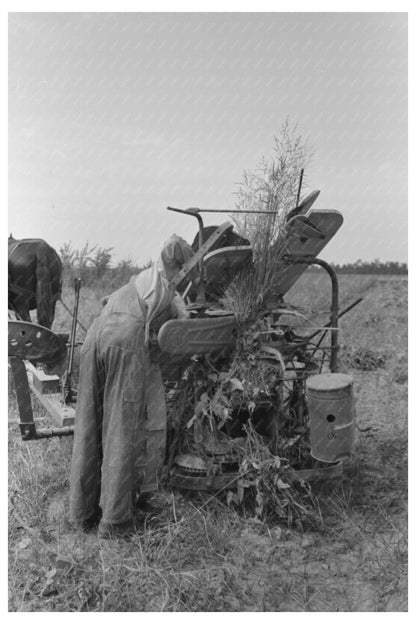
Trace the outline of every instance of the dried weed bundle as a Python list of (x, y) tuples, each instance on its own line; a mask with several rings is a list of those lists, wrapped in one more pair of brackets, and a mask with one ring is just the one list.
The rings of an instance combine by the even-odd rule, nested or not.
[[(254, 267), (239, 274), (226, 291), (223, 303), (234, 312), (239, 320), (255, 319), (260, 314), (268, 311), (278, 303), (274, 295), (276, 281), (278, 277), (276, 269), (278, 262), (285, 253), (286, 222), (288, 214), (295, 208), (299, 197), (301, 174), (311, 158), (313, 152), (297, 131), (297, 126), (292, 127), (287, 120), (281, 127), (280, 136), (274, 138), (273, 157), (269, 160), (263, 158), (254, 173), (245, 171), (237, 192), (236, 208), (241, 214), (234, 214), (233, 219), (241, 235), (249, 239), (253, 250)], [(266, 211), (271, 214), (260, 214), (254, 211)]]

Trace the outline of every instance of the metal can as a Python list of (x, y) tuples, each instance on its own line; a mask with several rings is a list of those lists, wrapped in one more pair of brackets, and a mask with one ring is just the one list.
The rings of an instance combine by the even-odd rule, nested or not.
[(353, 447), (353, 435), (355, 411), (355, 405), (353, 391), (353, 379), (349, 375), (337, 373), (322, 374), (310, 376), (306, 381), (306, 398), (310, 422), (310, 431), (311, 453), (312, 457), (323, 462), (334, 462), (351, 458)]

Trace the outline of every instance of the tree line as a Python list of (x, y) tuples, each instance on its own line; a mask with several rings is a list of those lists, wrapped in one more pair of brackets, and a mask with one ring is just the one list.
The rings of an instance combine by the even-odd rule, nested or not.
[[(152, 263), (151, 261), (139, 266), (129, 259), (122, 260), (115, 264), (112, 261), (113, 256), (112, 252), (113, 248), (104, 248), (96, 246), (91, 246), (88, 242), (80, 249), (74, 249), (70, 243), (65, 243), (60, 250), (60, 256), (62, 261), (64, 281), (69, 283), (75, 277), (79, 277), (85, 285), (92, 285), (98, 281), (105, 282), (110, 287), (117, 287), (128, 282), (131, 277), (138, 274)], [(382, 262), (378, 259), (371, 261), (363, 261), (359, 259), (353, 263), (339, 264), (331, 263), (331, 265), (338, 274), (362, 274), (385, 275), (408, 275), (408, 264), (395, 261)], [(310, 271), (319, 271), (319, 267), (311, 267)]]
[(378, 259), (371, 261), (363, 261), (360, 259), (353, 263), (339, 264), (330, 263), (331, 265), (338, 274), (362, 274), (385, 275), (408, 275), (408, 267), (407, 263), (402, 263), (395, 261), (382, 262)]

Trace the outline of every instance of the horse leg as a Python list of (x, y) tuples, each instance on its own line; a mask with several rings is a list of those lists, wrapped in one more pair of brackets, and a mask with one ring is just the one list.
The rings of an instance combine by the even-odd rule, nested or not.
[(26, 305), (18, 303), (14, 303), (13, 309), (18, 316), (21, 320), (27, 322), (31, 322), (31, 319), (29, 309)]
[(36, 292), (36, 303), (38, 324), (50, 329), (54, 316), (54, 303), (52, 294), (51, 279), (47, 249), (43, 246), (39, 248), (37, 256), (36, 277), (37, 277)]

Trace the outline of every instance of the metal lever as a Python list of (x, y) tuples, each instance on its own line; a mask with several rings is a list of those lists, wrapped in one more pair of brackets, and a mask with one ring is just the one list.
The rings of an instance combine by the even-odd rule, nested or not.
[(67, 369), (64, 376), (63, 391), (63, 401), (67, 406), (73, 398), (73, 391), (71, 385), (71, 381), (73, 365), (73, 360), (75, 344), (77, 319), (81, 282), (81, 278), (74, 278), (74, 286), (75, 296), (73, 317), (72, 322), (71, 337)]
[(185, 263), (182, 268), (173, 279), (171, 282), (171, 287), (175, 289), (195, 266), (201, 261), (206, 253), (211, 249), (213, 245), (228, 229), (232, 228), (232, 224), (227, 221), (216, 228), (213, 234), (203, 244), (188, 262)]
[[(168, 210), (178, 212), (187, 215), (194, 216), (198, 221), (198, 226), (199, 230), (198, 239), (199, 249), (201, 249), (203, 242), (203, 230), (204, 224), (198, 208), (190, 208), (183, 210), (177, 208), (171, 207), (167, 207)], [(199, 261), (199, 268), (201, 279), (201, 281), (197, 288), (197, 297), (196, 301), (198, 306), (204, 307), (206, 302), (205, 287), (205, 280), (203, 264), (203, 258), (201, 257)]]

